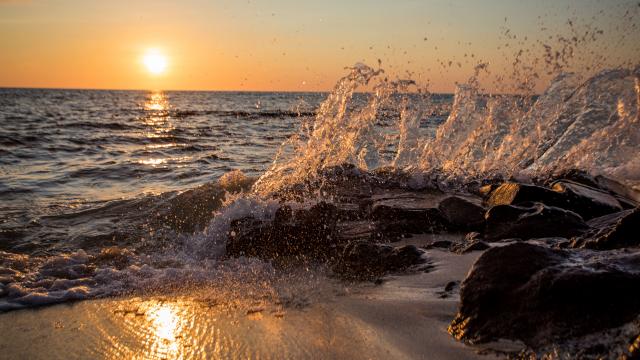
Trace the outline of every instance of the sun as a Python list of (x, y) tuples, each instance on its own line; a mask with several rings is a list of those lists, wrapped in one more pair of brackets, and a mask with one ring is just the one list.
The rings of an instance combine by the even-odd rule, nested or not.
[(147, 51), (143, 57), (143, 63), (149, 72), (155, 75), (161, 74), (165, 72), (167, 67), (167, 60), (166, 56), (159, 51), (154, 49), (152, 49)]

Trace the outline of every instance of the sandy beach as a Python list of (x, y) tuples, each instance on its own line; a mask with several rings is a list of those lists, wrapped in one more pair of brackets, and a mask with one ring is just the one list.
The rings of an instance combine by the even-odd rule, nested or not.
[(369, 283), (343, 287), (329, 283), (332, 295), (313, 300), (306, 306), (260, 306), (249, 310), (236, 304), (244, 299), (230, 299), (228, 304), (208, 304), (198, 296), (162, 297), (128, 297), (92, 300), (0, 314), (0, 358), (50, 359), (91, 358), (290, 358), (433, 359), (489, 359), (494, 357), (478, 355), (475, 349), (456, 342), (447, 332), (447, 327), (455, 314), (458, 301), (456, 293), (444, 298), (440, 295), (448, 281), (461, 281), (480, 252), (457, 256), (447, 251), (434, 250), (427, 252), (432, 267), (431, 271), (387, 277), (380, 286)]

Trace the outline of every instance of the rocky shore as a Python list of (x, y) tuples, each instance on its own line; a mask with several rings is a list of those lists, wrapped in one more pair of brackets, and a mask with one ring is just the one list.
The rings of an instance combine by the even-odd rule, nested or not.
[[(460, 285), (456, 283), (447, 284), (442, 291), (443, 296), (459, 293), (459, 309), (448, 330), (452, 336), (469, 344), (496, 343), (507, 340), (521, 344), (520, 349), (502, 352), (515, 357), (542, 356), (546, 354), (582, 358), (640, 358), (640, 213), (640, 193), (613, 180), (579, 171), (571, 171), (544, 179), (524, 181), (493, 179), (443, 187), (436, 176), (417, 183), (403, 174), (363, 173), (352, 167), (338, 167), (323, 173), (322, 180), (294, 186), (275, 195), (282, 202), (272, 221), (248, 217), (234, 220), (228, 233), (227, 256), (259, 257), (284, 268), (319, 262), (328, 264), (338, 279), (383, 282), (386, 275), (431, 270), (430, 251), (446, 249), (456, 254), (483, 251)], [(418, 234), (440, 234), (427, 243), (412, 245), (405, 242)], [(310, 192), (320, 201), (308, 202)]]

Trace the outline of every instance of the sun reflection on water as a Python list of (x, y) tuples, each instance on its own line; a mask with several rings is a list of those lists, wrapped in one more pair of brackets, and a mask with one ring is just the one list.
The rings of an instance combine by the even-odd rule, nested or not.
[[(160, 91), (155, 91), (148, 94), (143, 105), (144, 111), (144, 115), (140, 120), (147, 126), (142, 136), (151, 142), (145, 145), (145, 149), (150, 151), (155, 149), (164, 148), (170, 148), (177, 145), (173, 140), (168, 144), (158, 144), (158, 141), (170, 140), (171, 136), (171, 132), (175, 130), (175, 127), (170, 116), (169, 110), (172, 108), (168, 98), (164, 92)], [(155, 156), (140, 160), (137, 162), (144, 165), (149, 165), (154, 167), (166, 164), (172, 159), (168, 157), (162, 157)]]
[(154, 91), (149, 95), (147, 100), (144, 105), (145, 110), (161, 111), (165, 111), (169, 109), (169, 103), (164, 92), (160, 91)]
[(181, 315), (175, 304), (162, 303), (158, 303), (146, 310), (145, 315), (147, 323), (146, 338), (146, 353), (137, 355), (137, 358), (142, 359), (158, 358), (175, 359), (184, 358), (184, 351), (183, 336), (185, 319)]

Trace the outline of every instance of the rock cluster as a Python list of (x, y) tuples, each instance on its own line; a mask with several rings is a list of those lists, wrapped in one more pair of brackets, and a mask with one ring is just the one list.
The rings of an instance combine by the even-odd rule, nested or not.
[[(638, 319), (640, 312), (640, 248), (640, 212), (635, 191), (603, 177), (594, 178), (574, 173), (569, 179), (562, 178), (547, 182), (547, 186), (507, 182), (484, 189), (485, 204), (488, 208), (485, 215), (484, 240), (508, 242), (508, 245), (490, 248), (480, 256), (461, 286), (459, 311), (449, 328), (450, 333), (458, 339), (473, 343), (486, 342), (504, 339), (521, 341), (533, 349), (549, 348), (550, 344), (561, 344), (569, 340), (619, 327)], [(611, 343), (589, 349), (588, 357), (601, 358), (612, 354)], [(625, 359), (639, 355), (636, 347), (623, 348), (616, 353)]]
[[(359, 173), (342, 169), (337, 180), (327, 182), (324, 189), (314, 191), (330, 201), (321, 201), (310, 207), (295, 210), (284, 202), (272, 220), (266, 221), (249, 217), (233, 221), (226, 252), (231, 256), (253, 256), (284, 264), (302, 261), (318, 261), (328, 263), (337, 275), (350, 279), (371, 279), (428, 263), (428, 255), (423, 249), (446, 249), (459, 254), (475, 251), (485, 251), (460, 286), (460, 309), (449, 330), (456, 338), (471, 342), (493, 341), (501, 338), (521, 341), (535, 349), (550, 343), (616, 327), (634, 320), (640, 313), (640, 222), (639, 193), (605, 177), (592, 177), (582, 172), (574, 171), (555, 178), (531, 183), (487, 181), (488, 186), (469, 185), (466, 191), (448, 192), (433, 188), (416, 189), (405, 185), (376, 180), (375, 174)], [(436, 234), (460, 234), (457, 241), (441, 236), (421, 248), (411, 245), (397, 246), (392, 243), (423, 233)]]

